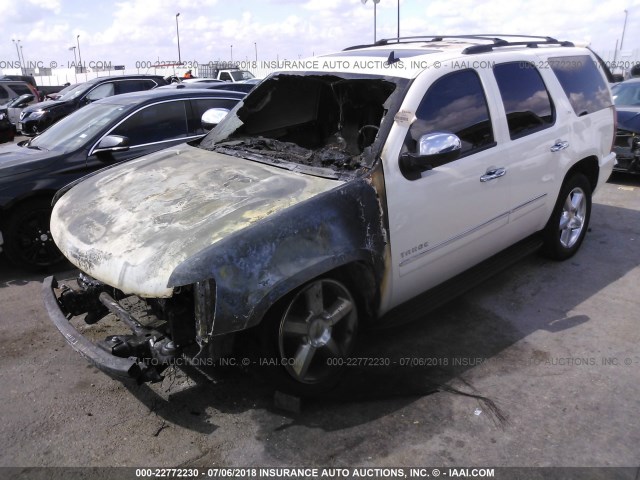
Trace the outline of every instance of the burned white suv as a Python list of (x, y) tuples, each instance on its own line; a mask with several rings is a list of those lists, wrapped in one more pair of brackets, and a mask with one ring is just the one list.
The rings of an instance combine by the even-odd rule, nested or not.
[[(250, 331), (259, 336), (260, 356), (274, 361), (279, 388), (310, 395), (333, 385), (361, 327), (419, 315), (470, 285), (464, 274), (504, 264), (499, 252), (527, 252), (540, 247), (552, 258), (565, 259), (577, 252), (587, 231), (593, 191), (608, 179), (613, 167), (614, 110), (606, 79), (591, 51), (546, 37), (476, 37), (414, 37), (351, 48), (304, 62), (307, 70), (275, 73), (257, 87), (202, 141), (180, 145), (98, 173), (58, 194), (50, 227), (58, 248), (82, 271), (76, 285), (59, 285), (53, 276), (45, 280), (44, 295), (49, 315), (70, 345), (107, 373), (147, 381), (160, 380), (164, 369), (179, 357), (220, 359)], [(131, 331), (91, 342), (72, 322), (96, 323), (115, 316)]]

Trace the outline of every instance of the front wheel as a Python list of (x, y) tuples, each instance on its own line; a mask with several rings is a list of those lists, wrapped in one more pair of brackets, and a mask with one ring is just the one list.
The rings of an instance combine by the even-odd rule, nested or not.
[(272, 376), (278, 387), (290, 393), (306, 396), (322, 393), (335, 386), (353, 349), (358, 325), (358, 314), (355, 300), (346, 285), (332, 278), (321, 278), (306, 284), (282, 302), (272, 313), (272, 317), (265, 319), (267, 330), (263, 339), (266, 343), (265, 355), (273, 362)]
[(50, 222), (51, 208), (49, 199), (33, 199), (25, 202), (17, 206), (11, 213), (5, 225), (5, 246), (7, 258), (16, 266), (32, 270), (38, 270), (57, 265), (63, 262), (65, 258), (54, 243), (50, 230)]
[(592, 190), (588, 179), (582, 174), (577, 173), (568, 178), (564, 183), (552, 214), (543, 232), (544, 242), (543, 251), (548, 257), (559, 260), (567, 259), (574, 255), (580, 247), (587, 231), (590, 217), (592, 202)]

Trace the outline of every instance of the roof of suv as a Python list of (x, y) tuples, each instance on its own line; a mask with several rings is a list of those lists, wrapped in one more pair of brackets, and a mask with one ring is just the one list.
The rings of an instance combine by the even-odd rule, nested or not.
[(178, 98), (216, 97), (221, 98), (242, 99), (246, 94), (241, 92), (221, 90), (188, 88), (190, 89), (166, 89), (156, 89), (132, 92), (124, 94), (109, 96), (93, 103), (101, 103), (125, 105), (131, 105), (159, 99), (164, 99), (168, 100)]
[(30, 84), (26, 82), (18, 80), (14, 80), (0, 79), (0, 84), (5, 85), (11, 86), (12, 85), (26, 85), (30, 86)]
[(351, 46), (342, 51), (316, 57), (319, 62), (318, 68), (313, 68), (321, 71), (336, 70), (388, 75), (406, 78), (413, 78), (430, 66), (438, 69), (438, 63), (466, 56), (471, 60), (474, 55), (496, 52), (517, 52), (523, 56), (532, 57), (544, 50), (548, 54), (553, 49), (564, 55), (577, 53), (584, 54), (584, 49), (570, 51), (574, 44), (570, 42), (557, 40), (552, 37), (517, 35), (477, 34), (475, 35), (455, 35), (451, 36), (435, 35), (404, 37), (380, 40), (374, 44)]
[(132, 74), (133, 75), (123, 75), (101, 76), (88, 80), (84, 83), (90, 84), (97, 83), (105, 81), (114, 80), (120, 80), (143, 79), (147, 79), (160, 80), (161, 85), (166, 83), (166, 82), (161, 75)]

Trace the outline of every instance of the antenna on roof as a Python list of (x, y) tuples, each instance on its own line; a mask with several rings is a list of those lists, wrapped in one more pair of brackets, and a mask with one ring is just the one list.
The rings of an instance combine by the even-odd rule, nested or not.
[(392, 50), (388, 57), (387, 62), (388, 65), (391, 65), (401, 60), (400, 59), (400, 58), (395, 57), (394, 52)]

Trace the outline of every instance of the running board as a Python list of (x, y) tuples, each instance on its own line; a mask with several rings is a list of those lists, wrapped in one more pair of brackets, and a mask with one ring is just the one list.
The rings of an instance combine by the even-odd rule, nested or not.
[(404, 303), (388, 312), (373, 326), (374, 330), (404, 324), (420, 319), (425, 315), (484, 282), (491, 277), (509, 267), (538, 250), (544, 244), (540, 234), (534, 234), (504, 250), (460, 274)]

